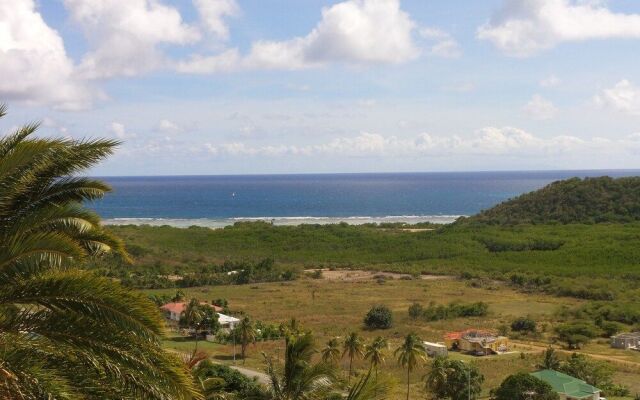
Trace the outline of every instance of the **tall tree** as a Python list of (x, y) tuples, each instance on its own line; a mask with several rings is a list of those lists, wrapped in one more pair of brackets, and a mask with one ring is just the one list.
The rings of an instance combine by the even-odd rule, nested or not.
[(325, 347), (321, 350), (321, 357), (323, 362), (331, 364), (335, 364), (339, 360), (341, 355), (341, 351), (339, 346), (339, 342), (337, 338), (332, 338), (327, 342)]
[(271, 400), (324, 400), (331, 397), (332, 386), (335, 381), (335, 368), (329, 364), (323, 362), (312, 364), (312, 358), (316, 353), (313, 336), (309, 333), (299, 335), (291, 335), (286, 340), (284, 363), (282, 368), (275, 363), (271, 357), (264, 355), (267, 367), (266, 371), (270, 379), (269, 391)]
[(198, 328), (204, 317), (204, 313), (200, 305), (200, 303), (197, 299), (193, 298), (187, 304), (181, 316), (180, 320), (180, 324), (187, 328), (194, 330), (195, 335), (195, 346), (193, 352), (194, 356), (197, 352), (199, 336)]
[(374, 369), (375, 375), (375, 382), (379, 381), (378, 380), (378, 370), (380, 365), (384, 364), (386, 355), (386, 351), (388, 347), (388, 343), (387, 340), (379, 336), (369, 344), (365, 346), (365, 354), (364, 358), (370, 362), (370, 367)]
[(425, 377), (425, 385), (426, 389), (434, 393), (437, 398), (443, 398), (446, 396), (448, 388), (448, 378), (450, 371), (448, 360), (446, 357), (439, 356), (434, 358), (429, 370)]
[(550, 346), (543, 352), (543, 359), (539, 367), (542, 369), (558, 370), (561, 365), (560, 361), (554, 348)]
[(403, 344), (395, 350), (394, 354), (397, 358), (398, 364), (407, 370), (407, 386), (406, 399), (409, 400), (410, 386), (410, 375), (419, 362), (424, 362), (426, 359), (426, 353), (423, 345), (419, 337), (414, 334), (410, 334), (405, 337)]
[(468, 365), (458, 360), (452, 360), (442, 357), (436, 357), (433, 362), (429, 371), (426, 376), (426, 389), (434, 393), (436, 398), (458, 400), (470, 398), (475, 399), (480, 394), (482, 385), (484, 378), (474, 364)]
[(246, 350), (249, 344), (255, 343), (257, 334), (255, 327), (252, 320), (247, 316), (245, 316), (238, 325), (235, 329), (235, 334), (241, 345), (241, 356), (243, 360), (243, 365), (245, 362)]
[(346, 355), (349, 359), (349, 372), (348, 379), (349, 383), (352, 375), (352, 367), (354, 359), (362, 358), (364, 354), (364, 346), (363, 342), (361, 338), (357, 332), (351, 332), (344, 341), (343, 346), (343, 357)]
[[(84, 260), (111, 252), (127, 259), (122, 243), (102, 227), (98, 215), (83, 206), (82, 202), (100, 199), (111, 188), (99, 180), (80, 177), (81, 173), (112, 153), (117, 142), (106, 140), (85, 140), (32, 138), (39, 124), (29, 124), (0, 139), (0, 398), (57, 398), (74, 399), (97, 398), (187, 399), (199, 396), (188, 372), (179, 360), (162, 351), (160, 344), (163, 321), (155, 305), (141, 294), (127, 290), (112, 280), (99, 277), (77, 268)], [(5, 115), (5, 107), (0, 106), (0, 117)]]

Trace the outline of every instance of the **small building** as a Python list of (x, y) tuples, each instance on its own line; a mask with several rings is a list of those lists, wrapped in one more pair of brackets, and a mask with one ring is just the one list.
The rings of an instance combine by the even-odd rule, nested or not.
[(471, 329), (463, 331), (447, 333), (444, 338), (447, 348), (471, 353), (475, 355), (485, 355), (502, 353), (508, 351), (509, 341), (507, 337), (498, 335), (491, 331), (475, 329)]
[(448, 351), (447, 346), (443, 343), (437, 343), (424, 341), (423, 344), (426, 352), (428, 356), (433, 357), (445, 357), (448, 355)]
[(597, 388), (588, 384), (581, 380), (554, 370), (543, 370), (531, 373), (531, 375), (547, 383), (552, 386), (553, 390), (559, 394), (561, 400), (599, 400), (601, 391)]
[(640, 332), (633, 332), (631, 333), (622, 333), (611, 337), (611, 346), (614, 348), (624, 349), (626, 350), (630, 349), (635, 350), (640, 350)]
[[(163, 305), (159, 308), (164, 312), (166, 318), (172, 321), (179, 322), (181, 316), (187, 306), (187, 302), (171, 302)], [(199, 305), (213, 307), (214, 311), (218, 313), (223, 310), (221, 307), (209, 304), (210, 303), (202, 302)]]
[(218, 321), (220, 324), (222, 329), (227, 330), (231, 330), (235, 328), (239, 323), (240, 319), (230, 316), (223, 314), (218, 313)]

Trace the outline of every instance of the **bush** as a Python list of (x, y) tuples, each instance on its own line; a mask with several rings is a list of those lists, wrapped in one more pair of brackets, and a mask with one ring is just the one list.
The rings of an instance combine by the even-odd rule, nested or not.
[(511, 325), (511, 329), (516, 332), (535, 333), (537, 327), (536, 323), (533, 319), (526, 317), (521, 317), (513, 321)]
[(417, 320), (423, 313), (423, 307), (418, 303), (414, 303), (409, 307), (408, 311), (409, 317), (413, 320)]
[[(553, 389), (551, 385), (527, 373), (517, 373), (506, 378), (499, 387), (495, 390), (493, 398), (496, 400), (559, 400), (559, 395)], [(532, 397), (529, 393), (535, 393)]]
[(600, 332), (599, 328), (587, 322), (576, 322), (572, 323), (566, 323), (556, 327), (556, 332), (560, 340), (566, 343), (570, 349), (578, 348), (587, 343), (592, 339), (599, 336)]
[(370, 329), (386, 329), (391, 328), (393, 323), (392, 318), (392, 313), (390, 309), (385, 306), (381, 305), (377, 305), (370, 309), (364, 319), (364, 325)]

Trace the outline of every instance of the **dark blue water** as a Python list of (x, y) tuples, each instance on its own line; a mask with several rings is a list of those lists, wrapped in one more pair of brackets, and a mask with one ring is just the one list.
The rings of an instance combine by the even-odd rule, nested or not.
[(218, 220), (238, 218), (270, 218), (321, 217), (342, 219), (355, 216), (364, 217), (409, 216), (417, 217), (470, 215), (517, 195), (537, 189), (553, 181), (576, 176), (620, 176), (639, 175), (640, 171), (570, 171), (514, 172), (350, 174), (227, 176), (133, 177), (103, 177), (115, 190), (93, 206), (104, 218), (159, 219), (205, 219)]

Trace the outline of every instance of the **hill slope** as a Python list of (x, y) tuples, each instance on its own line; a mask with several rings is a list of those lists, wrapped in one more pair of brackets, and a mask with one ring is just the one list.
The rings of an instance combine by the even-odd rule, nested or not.
[(460, 223), (476, 222), (501, 225), (527, 223), (589, 223), (612, 222), (627, 222), (640, 220), (640, 177), (628, 177), (615, 179), (608, 177), (579, 179), (575, 178), (555, 182), (539, 190), (525, 194), (513, 199), (509, 200), (469, 218), (463, 219)]

